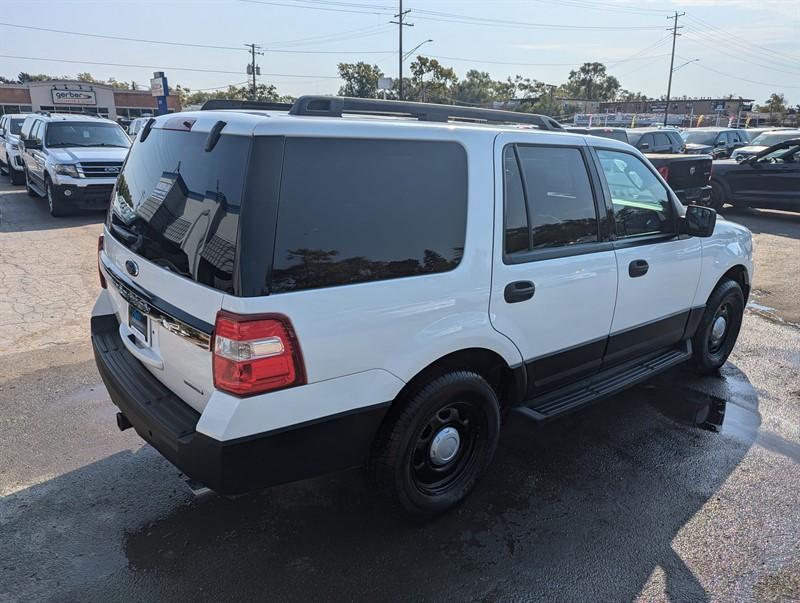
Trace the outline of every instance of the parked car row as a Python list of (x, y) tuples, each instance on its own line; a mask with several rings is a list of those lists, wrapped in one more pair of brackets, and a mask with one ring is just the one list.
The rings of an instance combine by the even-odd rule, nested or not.
[(29, 195), (33, 197), (46, 197), (51, 215), (59, 217), (78, 209), (104, 209), (108, 207), (113, 189), (131, 143), (126, 133), (118, 124), (106, 119), (89, 115), (44, 113), (4, 116), (0, 122), (0, 134), (3, 138), (0, 162), (13, 184), (24, 184)]

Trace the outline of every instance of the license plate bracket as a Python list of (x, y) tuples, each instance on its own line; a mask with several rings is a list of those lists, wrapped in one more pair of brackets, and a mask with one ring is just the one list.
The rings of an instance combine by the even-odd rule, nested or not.
[(142, 337), (145, 343), (149, 343), (149, 332), (148, 317), (136, 307), (129, 305), (128, 310), (128, 324), (134, 332)]

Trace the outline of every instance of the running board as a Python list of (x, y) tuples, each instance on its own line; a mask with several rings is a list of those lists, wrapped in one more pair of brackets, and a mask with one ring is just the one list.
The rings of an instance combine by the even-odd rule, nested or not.
[(678, 347), (674, 347), (654, 356), (649, 356), (644, 360), (636, 360), (604, 371), (594, 376), (547, 393), (527, 400), (514, 410), (532, 419), (540, 421), (556, 417), (622, 391), (653, 376), (688, 360), (692, 355), (691, 341), (687, 340)]

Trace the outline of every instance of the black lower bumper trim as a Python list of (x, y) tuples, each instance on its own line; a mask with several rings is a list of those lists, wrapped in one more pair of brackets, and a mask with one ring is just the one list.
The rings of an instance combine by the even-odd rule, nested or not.
[(72, 185), (53, 185), (53, 194), (59, 199), (73, 207), (80, 209), (107, 209), (110, 203), (113, 190), (113, 184), (96, 184), (79, 187)]
[(137, 360), (125, 349), (118, 332), (118, 322), (113, 315), (92, 318), (91, 325), (93, 350), (98, 369), (112, 400), (140, 436), (189, 477), (222, 494), (235, 494), (359, 466), (366, 461), (375, 434), (388, 409), (388, 403), (381, 404), (231, 441), (219, 441), (195, 431), (200, 415), (163, 385)]

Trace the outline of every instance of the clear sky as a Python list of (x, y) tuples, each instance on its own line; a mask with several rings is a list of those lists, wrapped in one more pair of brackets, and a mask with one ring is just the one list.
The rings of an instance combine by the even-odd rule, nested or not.
[[(623, 87), (657, 97), (666, 93), (671, 38), (667, 30), (671, 11), (685, 12), (678, 22), (683, 28), (677, 42), (676, 67), (692, 59), (701, 59), (677, 70), (673, 82), (673, 96), (716, 96), (734, 94), (763, 101), (773, 92), (783, 92), (792, 105), (800, 103), (800, 0), (485, 0), (405, 0), (403, 9), (411, 9), (407, 19), (415, 26), (404, 28), (405, 50), (431, 38), (421, 51), (455, 68), (459, 76), (476, 67), (498, 79), (517, 74), (554, 84), (564, 82), (571, 68), (587, 61), (606, 61), (610, 73), (618, 77)], [(263, 46), (266, 54), (258, 58), (264, 83), (273, 83), (283, 94), (334, 93), (338, 88), (336, 63), (362, 60), (378, 64), (389, 77), (397, 75), (397, 25), (390, 25), (398, 0), (216, 0), (200, 1), (0, 0), (0, 74), (13, 78), (21, 71), (69, 76), (87, 70), (100, 79), (114, 78), (146, 84), (156, 66), (166, 72), (171, 85), (179, 83), (195, 90), (245, 83), (248, 55), (242, 44), (253, 41)], [(23, 29), (9, 24), (119, 37), (223, 47), (207, 48), (120, 40)], [(79, 61), (138, 66), (88, 65)]]

